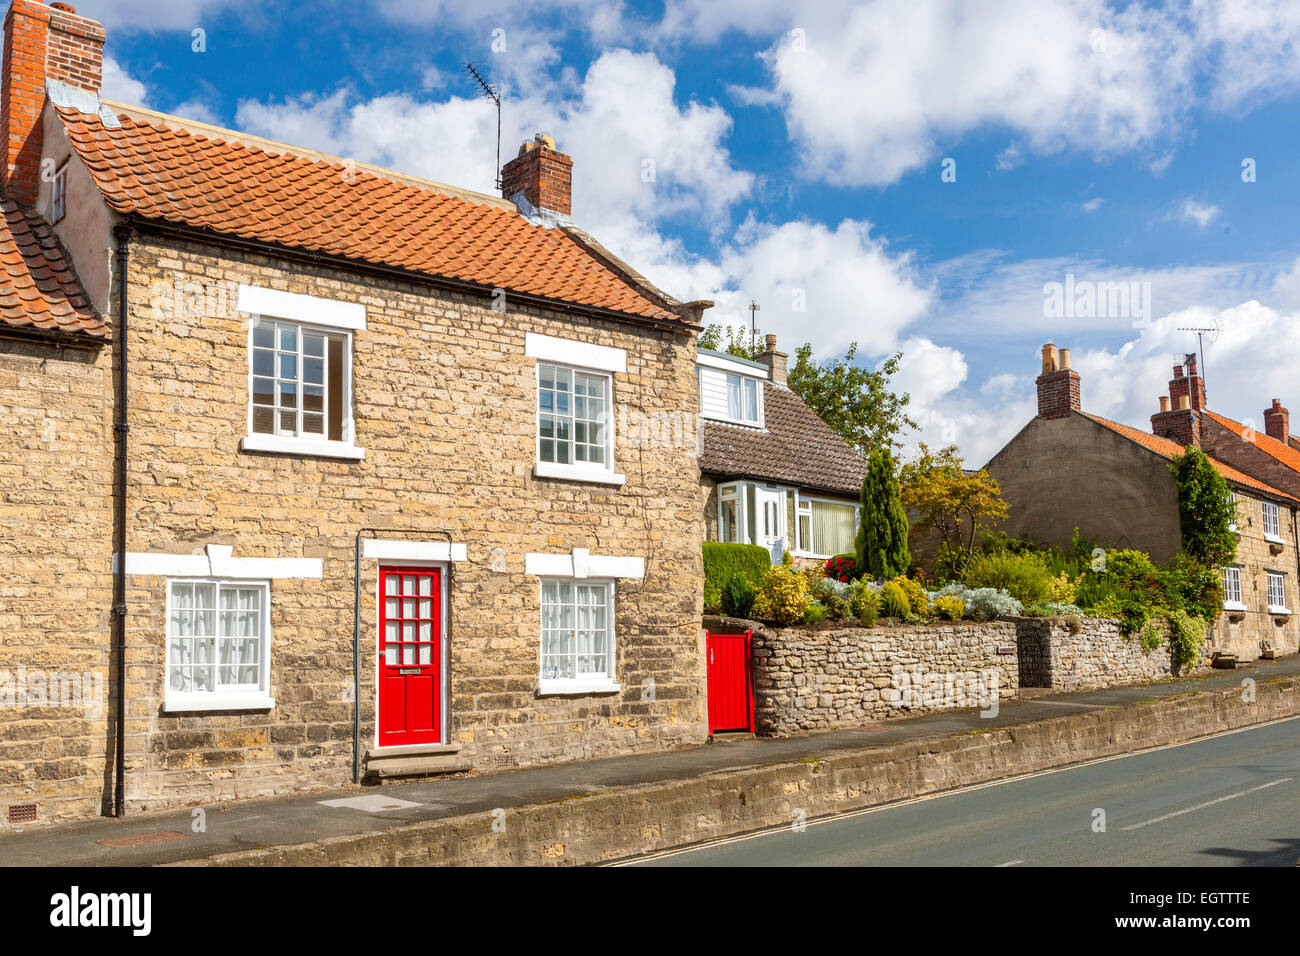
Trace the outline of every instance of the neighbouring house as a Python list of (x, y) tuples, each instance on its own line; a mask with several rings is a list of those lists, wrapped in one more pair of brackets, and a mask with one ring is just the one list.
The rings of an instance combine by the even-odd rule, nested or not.
[(1069, 350), (1043, 346), (1042, 373), (1037, 379), (1038, 413), (985, 467), (999, 483), (1010, 510), (999, 530), (1069, 551), (1074, 528), (1106, 548), (1137, 548), (1161, 563), (1177, 555), (1182, 543), (1176, 484), (1168, 465), (1190, 445), (1201, 445), (1231, 489), (1239, 514), (1237, 563), (1224, 570), (1224, 613), (1212, 628), (1211, 648), (1253, 660), (1265, 652), (1294, 653), (1300, 645), (1300, 626), (1294, 615), (1300, 604), (1300, 550), (1297, 537), (1300, 495), (1248, 473), (1216, 450), (1205, 448), (1191, 423), (1197, 421), (1191, 402), (1204, 406), (1204, 389), (1191, 356), (1187, 375), (1180, 367), (1152, 420), (1153, 434), (1082, 411), (1080, 377), (1069, 365)]
[(755, 362), (701, 348), (697, 353), (701, 420), (700, 463), (707, 540), (754, 544), (768, 549), (777, 564), (787, 549), (797, 561), (819, 560), (854, 551), (861, 487), (867, 471), (867, 461), (811, 410), (787, 385), (787, 354), (777, 351), (776, 336), (768, 335), (765, 350)]
[(0, 227), (0, 386), (5, 485), (0, 495), (0, 721), (0, 826), (308, 790), (374, 777), (537, 764), (699, 742), (706, 738), (698, 452), (695, 441), (626, 445), (614, 424), (625, 413), (674, 413), (693, 422), (698, 402), (695, 340), (705, 302), (683, 303), (656, 289), (571, 222), (572, 160), (539, 134), (502, 170), (505, 198), (476, 193), (100, 98), (105, 30), (66, 5), (15, 0), (5, 21), (3, 222)]

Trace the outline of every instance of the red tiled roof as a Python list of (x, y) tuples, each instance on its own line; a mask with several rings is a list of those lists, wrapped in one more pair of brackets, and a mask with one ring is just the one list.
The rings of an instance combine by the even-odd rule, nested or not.
[(83, 336), (93, 339), (108, 340), (109, 332), (80, 285), (67, 257), (53, 232), (40, 216), (24, 211), (16, 202), (0, 192), (0, 325), (35, 332)]
[(121, 128), (106, 128), (100, 117), (57, 106), (71, 141), (111, 208), (121, 213), (211, 230), (225, 234), (659, 320), (682, 320), (646, 296), (561, 230), (539, 227), (486, 196), (480, 201), (422, 184), (282, 148), (281, 152), (240, 141), (238, 133), (206, 135), (121, 114)]
[(1253, 444), (1259, 449), (1293, 470), (1300, 472), (1300, 451), (1293, 447), (1288, 443), (1284, 443), (1264, 433), (1257, 432), (1240, 423), (1206, 409), (1205, 413), (1216, 422), (1232, 431), (1244, 440)]
[[(1127, 438), (1140, 444), (1168, 459), (1184, 454), (1184, 447), (1173, 441), (1087, 413), (1080, 413)], [(1292, 496), (1252, 477), (1214, 458), (1207, 456), (1218, 472), (1230, 482), (1291, 501), (1300, 501)]]

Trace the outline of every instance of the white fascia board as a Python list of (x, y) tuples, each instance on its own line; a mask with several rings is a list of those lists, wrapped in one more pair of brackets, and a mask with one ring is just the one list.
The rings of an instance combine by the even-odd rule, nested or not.
[(545, 335), (526, 332), (526, 356), (535, 359), (614, 373), (626, 373), (627, 363), (625, 350)]
[(752, 364), (711, 355), (697, 353), (697, 365), (720, 370), (760, 380), (766, 380), (768, 376), (768, 371), (765, 366), (756, 367)]
[(462, 562), (467, 560), (467, 548), (465, 544), (454, 543), (371, 539), (362, 539), (362, 557), (368, 559), (397, 561)]
[(573, 554), (563, 555), (531, 553), (526, 555), (526, 574), (533, 576), (577, 579), (592, 578), (622, 578), (643, 579), (645, 575), (645, 559), (640, 557), (609, 556), (578, 554), (584, 549), (579, 549)]
[[(195, 555), (144, 553), (128, 553), (126, 559), (126, 575), (165, 577), (205, 577), (256, 580), (299, 579), (323, 579), (323, 561), (319, 559), (295, 558), (234, 558), (230, 546), (214, 546), (207, 547), (205, 554)], [(115, 555), (113, 564), (116, 571), (117, 560)]]
[(366, 310), (364, 305), (320, 298), (313, 296), (240, 284), (237, 307), (239, 311), (270, 318), (280, 318), (315, 325), (358, 331), (366, 329)]

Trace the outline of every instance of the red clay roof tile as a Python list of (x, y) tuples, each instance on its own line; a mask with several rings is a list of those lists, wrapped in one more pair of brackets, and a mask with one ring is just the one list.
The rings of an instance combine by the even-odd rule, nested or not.
[(0, 325), (36, 332), (85, 336), (91, 339), (107, 340), (110, 332), (88, 300), (49, 226), (37, 215), (25, 212), (14, 200), (0, 193)]
[(537, 227), (512, 210), (318, 158), (287, 152), (278, 154), (233, 140), (215, 138), (122, 115), (120, 129), (107, 128), (98, 116), (59, 106), (58, 110), (73, 144), (109, 204), (116, 211), (266, 242), (660, 320), (682, 320), (598, 261), (562, 230)]

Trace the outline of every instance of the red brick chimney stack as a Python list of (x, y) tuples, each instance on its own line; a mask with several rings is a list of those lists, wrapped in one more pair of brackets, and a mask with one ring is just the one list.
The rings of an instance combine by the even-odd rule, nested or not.
[(1206, 406), (1204, 382), (1198, 372), (1196, 355), (1187, 354), (1183, 365), (1173, 367), (1173, 377), (1169, 383), (1169, 397), (1160, 397), (1160, 411), (1151, 416), (1152, 434), (1186, 446), (1201, 446), (1201, 426), (1200, 413)]
[(57, 80), (84, 90), (98, 92), (102, 83), (105, 31), (99, 23), (76, 14), (75, 8), (65, 3), (44, 4), (30, 0), (14, 0), (5, 18), (4, 60), (0, 106), (0, 124), (4, 131), (4, 181), (10, 197), (31, 206), (37, 198), (43, 142), (41, 116), (45, 101), (45, 80)]
[(502, 196), (511, 200), (521, 193), (534, 208), (563, 216), (571, 215), (572, 158), (556, 150), (554, 140), (546, 134), (538, 133), (533, 140), (523, 142), (516, 158), (507, 163), (502, 170)]
[(1042, 372), (1036, 380), (1038, 400), (1038, 417), (1049, 420), (1067, 417), (1070, 413), (1081, 409), (1081, 392), (1079, 375), (1069, 367), (1069, 349), (1058, 350), (1050, 343), (1042, 347)]
[(1285, 444), (1289, 444), (1290, 433), (1289, 424), (1289, 411), (1281, 405), (1280, 400), (1275, 398), (1272, 402), (1272, 407), (1264, 411), (1265, 430), (1267, 435)]

